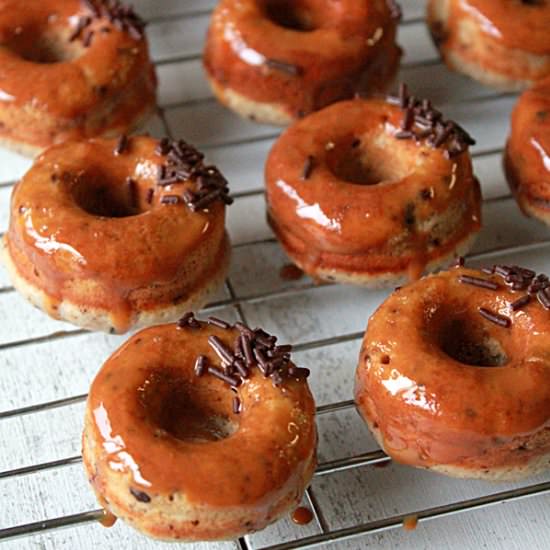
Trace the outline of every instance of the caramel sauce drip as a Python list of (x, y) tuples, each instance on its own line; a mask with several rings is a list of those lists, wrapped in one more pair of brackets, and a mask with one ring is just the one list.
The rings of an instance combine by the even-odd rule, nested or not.
[(403, 529), (407, 531), (410, 531), (415, 530), (418, 524), (418, 516), (414, 515), (410, 515), (410, 516), (405, 517), (403, 521)]
[(312, 511), (306, 507), (298, 507), (292, 514), (291, 518), (293, 522), (299, 525), (305, 525), (311, 522), (314, 516)]
[(299, 267), (290, 263), (283, 266), (280, 270), (279, 274), (281, 279), (288, 281), (293, 281), (301, 279), (303, 277), (304, 273)]

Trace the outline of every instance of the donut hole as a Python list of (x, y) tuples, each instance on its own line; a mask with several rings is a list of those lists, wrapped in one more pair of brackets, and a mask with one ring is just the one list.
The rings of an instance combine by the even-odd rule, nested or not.
[(493, 337), (484, 331), (482, 327), (471, 319), (451, 319), (445, 324), (441, 333), (439, 345), (443, 352), (453, 359), (465, 365), (480, 367), (497, 367), (507, 365), (508, 358), (500, 343)]
[(395, 158), (389, 158), (387, 149), (383, 143), (379, 143), (375, 140), (367, 139), (362, 140), (359, 146), (354, 145), (359, 142), (352, 137), (331, 145), (327, 152), (326, 159), (329, 169), (338, 179), (348, 183), (359, 185), (376, 185), (401, 180), (410, 174), (410, 168), (404, 161), (405, 155), (395, 155)]
[(41, 29), (34, 28), (31, 25), (20, 32), (16, 32), (12, 40), (7, 46), (10, 50), (23, 59), (30, 62), (38, 64), (54, 64), (72, 61), (80, 57), (82, 50), (82, 46), (77, 42), (68, 42), (67, 37), (53, 32), (45, 32)]
[(105, 174), (98, 173), (96, 174), (87, 174), (79, 178), (72, 188), (72, 195), (77, 205), (90, 215), (108, 218), (120, 218), (138, 215), (143, 212), (138, 203), (137, 196), (137, 187), (132, 187), (123, 179), (120, 181), (112, 180)]
[(238, 422), (232, 419), (232, 401), (233, 393), (226, 385), (219, 391), (213, 388), (207, 377), (187, 379), (178, 369), (166, 367), (151, 369), (143, 383), (138, 389), (138, 400), (156, 436), (161, 437), (169, 436), (181, 441), (200, 443), (220, 441), (232, 435), (238, 429)]
[(300, 32), (307, 32), (315, 30), (318, 27), (315, 21), (314, 12), (306, 3), (308, 2), (288, 0), (263, 0), (262, 4), (263, 11), (269, 20), (278, 26), (287, 29)]

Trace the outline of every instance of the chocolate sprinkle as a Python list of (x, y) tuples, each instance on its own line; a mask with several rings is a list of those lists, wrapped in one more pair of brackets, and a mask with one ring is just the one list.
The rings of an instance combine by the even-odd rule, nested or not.
[(254, 366), (256, 363), (252, 350), (250, 338), (245, 334), (241, 334), (241, 345), (246, 362), (249, 367)]
[(126, 184), (128, 188), (130, 197), (130, 204), (132, 208), (137, 208), (138, 206), (138, 193), (137, 182), (133, 179), (129, 177), (126, 180)]
[(510, 307), (512, 311), (516, 311), (520, 309), (526, 305), (531, 301), (531, 297), (528, 295), (526, 295), (519, 298), (510, 304)]
[(394, 135), (395, 138), (401, 140), (410, 139), (414, 137), (413, 133), (414, 132), (401, 130), (397, 132)]
[(88, 16), (83, 16), (78, 19), (77, 24), (74, 30), (69, 37), (69, 43), (74, 41), (81, 36), (82, 32), (91, 22), (91, 18)]
[(550, 297), (547, 293), (547, 289), (542, 289), (538, 291), (536, 295), (537, 299), (546, 310), (550, 310)]
[(300, 67), (284, 61), (273, 59), (266, 59), (265, 65), (270, 68), (287, 74), (293, 76), (297, 76), (301, 74), (302, 70)]
[(149, 188), (146, 195), (146, 200), (147, 204), (151, 204), (153, 199), (154, 194), (154, 190), (153, 188)]
[(461, 275), (458, 279), (460, 283), (467, 284), (478, 287), (492, 290), (496, 290), (500, 287), (498, 284), (492, 281), (471, 276), (467, 275)]
[[(495, 275), (501, 277), (504, 283), (513, 291), (522, 291), (527, 293), (510, 303), (509, 307), (512, 312), (516, 312), (531, 302), (534, 296), (546, 310), (550, 310), (550, 280), (546, 274), (537, 274), (533, 270), (516, 265), (494, 265), (489, 268), (482, 268), (481, 271), (488, 275)], [(459, 275), (459, 281), (461, 282), (495, 290), (499, 287), (496, 282), (466, 275)], [(504, 327), (509, 327), (512, 322), (510, 318), (492, 312), (484, 308), (479, 308), (480, 314), (489, 320)]]
[(151, 501), (151, 497), (146, 493), (142, 491), (137, 490), (131, 487), (130, 488), (130, 493), (140, 502), (144, 503), (148, 503)]
[(207, 358), (203, 355), (199, 355), (201, 356), (198, 356), (195, 362), (194, 371), (196, 375), (200, 377), (204, 374), (207, 368)]
[(241, 360), (237, 359), (238, 360), (235, 360), (233, 364), (236, 370), (242, 378), (246, 379), (250, 375), (249, 371), (244, 365)]
[(247, 335), (250, 339), (254, 337), (254, 331), (253, 331), (248, 327), (242, 323), (240, 322), (236, 322), (234, 326), (237, 330), (243, 334)]
[(195, 183), (195, 189), (186, 188), (182, 194), (183, 201), (191, 210), (195, 211), (208, 208), (213, 202), (220, 200), (225, 204), (230, 204), (234, 201), (229, 195), (228, 183), (221, 173), (215, 166), (205, 165), (204, 160), (204, 155), (191, 145), (182, 140), (177, 141), (164, 138), (159, 142), (155, 152), (158, 156), (165, 157), (164, 164), (159, 165), (157, 180), (158, 186), (166, 186), (182, 182), (188, 182)]
[(232, 352), (227, 348), (225, 346), (221, 340), (216, 336), (211, 336), (207, 339), (210, 345), (222, 360), (230, 364), (234, 361), (234, 356)]
[(175, 205), (179, 203), (180, 201), (180, 197), (176, 195), (163, 195), (160, 200), (161, 204), (170, 205)]
[(232, 409), (234, 414), (239, 414), (241, 409), (241, 402), (239, 398), (240, 397), (234, 396), (236, 397), (233, 397), (232, 405)]
[(310, 177), (315, 165), (315, 159), (312, 155), (308, 155), (308, 156), (304, 164), (301, 177), (302, 180), (308, 180)]
[(179, 329), (190, 328), (196, 329), (197, 328), (201, 328), (201, 322), (194, 318), (194, 313), (190, 312), (186, 312), (176, 323)]
[(83, 46), (86, 48), (88, 48), (91, 44), (94, 33), (94, 31), (87, 31), (84, 35), (82, 42)]
[(119, 156), (126, 152), (128, 150), (129, 142), (127, 135), (123, 134), (119, 137), (119, 138), (115, 147), (114, 152), (115, 156)]
[[(94, 32), (91, 30), (84, 35), (83, 31), (91, 24), (93, 19), (105, 18), (115, 27), (119, 30), (128, 33), (131, 37), (137, 41), (141, 40), (144, 36), (144, 29), (146, 24), (135, 12), (132, 7), (124, 4), (118, 0), (84, 0), (84, 2), (91, 13), (92, 17), (88, 16), (84, 16), (79, 19), (75, 29), (69, 38), (72, 41), (83, 35), (83, 40), (84, 47), (90, 47)], [(109, 27), (101, 27), (101, 32), (106, 33)]]
[(459, 125), (452, 121), (443, 120), (441, 113), (435, 109), (427, 99), (421, 100), (409, 95), (407, 85), (402, 83), (399, 88), (398, 96), (386, 98), (389, 103), (399, 105), (403, 112), (400, 129), (395, 132), (394, 137), (399, 140), (410, 139), (417, 141), (426, 139), (428, 144), (434, 148), (445, 147), (445, 157), (451, 158), (465, 152), (469, 146), (475, 144), (475, 140)]
[[(197, 376), (203, 376), (206, 372), (225, 382), (235, 389), (250, 376), (253, 368), (258, 368), (265, 378), (269, 377), (274, 386), (281, 386), (285, 380), (290, 378), (303, 379), (309, 377), (310, 371), (304, 368), (299, 368), (292, 364), (290, 359), (291, 345), (276, 345), (277, 338), (258, 328), (253, 330), (242, 323), (238, 322), (232, 326), (227, 322), (215, 317), (209, 317), (206, 321), (222, 330), (230, 330), (237, 329), (240, 333), (230, 348), (218, 335), (212, 335), (208, 337), (208, 343), (222, 363), (218, 365), (209, 364), (207, 357), (200, 354), (195, 360), (194, 370)], [(192, 312), (187, 312), (177, 323), (178, 329), (193, 328), (201, 328), (204, 324), (197, 320)], [(241, 411), (240, 400), (239, 407), (235, 414)]]
[(481, 316), (493, 323), (502, 327), (506, 328), (510, 327), (511, 323), (511, 319), (510, 318), (491, 311), (483, 307), (479, 307), (478, 310)]
[(213, 316), (209, 316), (207, 319), (208, 323), (223, 329), (228, 329), (231, 325), (225, 321)]
[(209, 366), (207, 371), (214, 376), (227, 383), (233, 387), (237, 387), (240, 383), (240, 381), (238, 378), (228, 375), (224, 372), (219, 369), (215, 367)]

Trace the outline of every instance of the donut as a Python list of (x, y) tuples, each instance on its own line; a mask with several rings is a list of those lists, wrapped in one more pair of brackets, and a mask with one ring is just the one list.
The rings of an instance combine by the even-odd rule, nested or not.
[(203, 58), (206, 74), (214, 94), (220, 102), (244, 117), (265, 123), (287, 125), (297, 118), (339, 100), (353, 97), (355, 92), (372, 92), (386, 91), (398, 68), (401, 52), (395, 41), (400, 10), (396, 3), (385, 0), (343, 0), (336, 2), (321, 0), (221, 0), (213, 12)]
[(118, 139), (101, 139), (67, 142), (53, 146), (43, 153), (15, 187), (12, 196), (9, 227), (4, 239), (2, 250), (5, 263), (14, 286), (33, 304), (53, 317), (90, 329), (122, 333), (131, 328), (176, 319), (191, 306), (200, 308), (224, 280), (230, 256), (228, 238), (225, 231), (225, 204), (231, 203), (226, 181), (217, 169), (204, 163), (202, 154), (183, 141), (157, 140), (145, 136), (129, 138), (123, 135)]
[(504, 159), (505, 171), (509, 185), (522, 211), (527, 215), (537, 218), (550, 226), (550, 77), (537, 83), (533, 88), (526, 91), (521, 95), (513, 111), (511, 121), (511, 131), (507, 144)]
[(34, 156), (49, 146), (66, 140), (99, 137), (115, 137), (122, 133), (128, 133), (146, 119), (156, 107), (156, 78), (154, 68), (149, 57), (143, 22), (130, 8), (115, 0), (31, 0), (24, 3), (14, 0), (0, 0), (0, 144), (30, 156)]
[(516, 266), (498, 265), (481, 270), (458, 267), (429, 276), (393, 292), (370, 318), (361, 349), (355, 383), (355, 400), (359, 412), (386, 453), (398, 462), (458, 477), (494, 480), (513, 480), (537, 473), (550, 467), (550, 344), (548, 337), (550, 326), (550, 284), (547, 276)]
[(547, 1), (529, 0), (429, 0), (427, 14), (428, 23), (433, 40), (447, 66), (453, 70), (463, 73), (488, 86), (507, 91), (521, 90), (530, 86), (537, 80), (550, 74), (550, 38), (548, 32), (550, 25), (550, 5)]
[(307, 384), (308, 369), (296, 367), (290, 360), (290, 346), (276, 346), (276, 338), (259, 329), (253, 330), (238, 322), (234, 327), (217, 317), (201, 322), (188, 312), (178, 323), (147, 328), (133, 336), (107, 360), (92, 383), (87, 403), (83, 436), (83, 458), (86, 473), (101, 505), (107, 510), (148, 536), (160, 539), (186, 541), (232, 539), (263, 528), (298, 505), (312, 477), (316, 462), (315, 405)]
[(431, 271), (468, 249), (480, 227), (480, 187), (473, 173), (468, 147), (473, 141), (461, 127), (444, 119), (428, 100), (420, 101), (409, 95), (405, 86), (400, 86), (400, 97), (357, 99), (336, 103), (297, 122), (284, 132), (270, 151), (265, 170), (268, 221), (287, 254), (298, 267), (316, 279), (370, 286), (386, 286), (417, 278), (426, 270)]

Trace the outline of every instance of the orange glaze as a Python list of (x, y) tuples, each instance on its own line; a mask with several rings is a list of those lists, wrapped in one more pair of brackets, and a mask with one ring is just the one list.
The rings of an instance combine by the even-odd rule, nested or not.
[[(266, 166), (268, 217), (275, 232), (294, 261), (309, 274), (315, 274), (318, 269), (337, 269), (359, 274), (371, 274), (408, 271), (411, 278), (417, 278), (431, 259), (449, 254), (460, 240), (480, 228), (480, 204), (479, 185), (473, 175), (469, 153), (463, 153), (452, 159), (445, 158), (443, 149), (435, 149), (422, 142), (395, 139), (394, 135), (400, 126), (403, 111), (381, 99), (362, 100), (356, 99), (335, 104), (296, 123), (284, 132), (271, 150)], [(435, 246), (431, 240), (437, 235), (430, 230), (415, 229), (435, 215), (444, 214), (451, 205), (461, 210), (459, 231)], [(309, 178), (303, 179), (304, 166), (309, 156), (315, 158)], [(396, 254), (392, 242), (399, 238), (400, 253)], [(414, 221), (408, 221), (408, 214), (414, 211)]]
[[(358, 409), (391, 457), (403, 463), (423, 467), (441, 466), (461, 469), (454, 474), (476, 477), (476, 472), (523, 467), (550, 452), (550, 440), (546, 434), (550, 426), (550, 348), (548, 340), (549, 322), (548, 312), (535, 300), (516, 312), (511, 311), (510, 304), (525, 293), (511, 291), (502, 284), (502, 279), (474, 270), (456, 268), (423, 279), (393, 293), (371, 317), (364, 339), (356, 375), (355, 397)], [(500, 288), (495, 291), (460, 283), (458, 277), (465, 274), (496, 281)], [(479, 306), (511, 318), (511, 328), (503, 328), (484, 319), (478, 312)], [(459, 353), (483, 353), (483, 359), (467, 362)]]
[[(158, 168), (165, 158), (156, 154), (157, 140), (147, 137), (132, 137), (127, 152), (117, 156), (114, 151), (118, 140), (94, 140), (83, 142), (70, 142), (52, 147), (40, 156), (30, 170), (16, 186), (12, 195), (10, 224), (6, 237), (7, 248), (20, 276), (46, 293), (51, 301), (50, 315), (56, 316), (57, 304), (66, 299), (84, 308), (100, 308), (113, 312), (115, 331), (120, 332), (127, 330), (134, 312), (146, 310), (184, 298), (214, 270), (224, 241), (224, 204), (216, 201), (206, 210), (193, 212), (182, 202), (176, 205), (161, 204), (161, 196), (177, 194), (195, 184), (183, 182), (160, 188), (156, 184)], [(128, 177), (136, 182), (134, 194), (127, 183)], [(155, 189), (151, 204), (146, 201), (149, 189)]]
[[(356, 91), (384, 91), (391, 82), (399, 62), (401, 50), (395, 43), (396, 26), (385, 0), (343, 0), (335, 3), (318, 0), (301, 0), (294, 2), (279, 0), (221, 0), (213, 14), (204, 55), (204, 64), (209, 77), (225, 88), (236, 91), (257, 102), (282, 105), (294, 119), (340, 99), (352, 97)], [(269, 60), (281, 61), (297, 68), (297, 75), (268, 66)], [(303, 26), (306, 30), (293, 28)]]
[(451, 68), (463, 72), (485, 84), (506, 90), (526, 89), (535, 81), (550, 74), (550, 41), (548, 33), (550, 26), (550, 5), (547, 1), (529, 3), (518, 0), (431, 0), (428, 4), (428, 22), (433, 38), (445, 61)]
[[(242, 510), (241, 517), (250, 517), (252, 528), (261, 528), (271, 521), (297, 498), (297, 503), (311, 478), (315, 464), (316, 431), (314, 418), (315, 406), (305, 379), (286, 378), (282, 386), (277, 387), (257, 369), (234, 391), (224, 382), (209, 374), (197, 377), (194, 372), (195, 359), (202, 353), (212, 365), (219, 365), (220, 359), (208, 344), (208, 337), (216, 334), (230, 349), (239, 333), (236, 329), (225, 330), (205, 325), (200, 329), (178, 329), (174, 323), (146, 329), (136, 334), (108, 359), (94, 380), (88, 396), (86, 441), (93, 442), (94, 456), (88, 455), (89, 444), (84, 444), (84, 458), (90, 480), (101, 497), (121, 507), (125, 499), (135, 502), (127, 487), (123, 494), (113, 493), (119, 480), (127, 479), (131, 490), (145, 492), (151, 500), (146, 505), (153, 507), (160, 497), (174, 501), (172, 495), (183, 495), (188, 504), (213, 513)], [(230, 533), (218, 532), (220, 518), (201, 522), (192, 537), (208, 539), (229, 537), (244, 526), (225, 524)], [(166, 535), (167, 525), (155, 524), (148, 533), (162, 538)], [(177, 515), (178, 509), (165, 509), (162, 521), (176, 524), (172, 514)], [(241, 404), (239, 415), (233, 412), (232, 400), (237, 394)], [(113, 510), (120, 517), (129, 518), (130, 511)], [(187, 538), (188, 533), (179, 531), (182, 538)]]
[(520, 205), (526, 213), (537, 215), (536, 209), (545, 210), (547, 216), (550, 210), (550, 78), (539, 82), (536, 86), (522, 94), (513, 111), (511, 122), (511, 132), (507, 145), (505, 160), (506, 171), (509, 183)]
[[(24, 7), (17, 0), (0, 0), (0, 70), (0, 137), (26, 142), (42, 148), (64, 140), (91, 137), (109, 132), (113, 134), (124, 132), (133, 126), (136, 121), (155, 106), (156, 77), (149, 56), (146, 38), (136, 39), (105, 18), (94, 18), (85, 32), (94, 31), (90, 46), (85, 48), (80, 38), (71, 42), (70, 38), (80, 17), (91, 15), (86, 3), (79, 0), (35, 0), (26, 2)], [(47, 62), (36, 61), (48, 57), (56, 58)]]
[(475, 19), (485, 34), (493, 40), (507, 47), (518, 49), (536, 54), (550, 54), (550, 41), (548, 33), (550, 26), (550, 4), (545, 1), (541, 2), (535, 1), (530, 3), (519, 0), (450, 0), (452, 7), (450, 19), (450, 25), (456, 24), (463, 13), (467, 13)]

